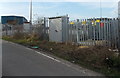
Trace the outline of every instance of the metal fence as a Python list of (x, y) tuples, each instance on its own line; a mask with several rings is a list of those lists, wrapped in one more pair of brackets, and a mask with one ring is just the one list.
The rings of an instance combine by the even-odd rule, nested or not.
[[(61, 18), (62, 18), (60, 22), (61, 22), (60, 25), (58, 24), (56, 23), (59, 21), (58, 18), (54, 18), (51, 23), (51, 20), (48, 18), (44, 18), (44, 23), (39, 26), (39, 24), (35, 26), (34, 24), (32, 32), (38, 33), (41, 36), (43, 36), (43, 39), (48, 40), (50, 39), (50, 32), (53, 31), (55, 32), (51, 34), (53, 35), (52, 36), (58, 37), (54, 39), (60, 38), (59, 37), (58, 38), (59, 34), (58, 32), (60, 32), (62, 33), (62, 36), (61, 36), (63, 40), (62, 41), (73, 43), (75, 43), (84, 46), (93, 46), (97, 45), (102, 46), (112, 47), (120, 49), (120, 19), (116, 18), (100, 18), (82, 19), (78, 19), (74, 21), (69, 21), (69, 20), (68, 16), (58, 17)], [(17, 26), (3, 25), (3, 35), (12, 35), (16, 32), (26, 32), (26, 30), (29, 34), (28, 30), (30, 29), (28, 24), (27, 27), (27, 29), (24, 28), (26, 28), (23, 24), (23, 26)], [(58, 25), (59, 25), (60, 29), (59, 31), (58, 29)], [(67, 39), (64, 39), (64, 35), (66, 37)], [(58, 33), (58, 35), (54, 35), (56, 32), (56, 34)], [(56, 22), (57, 19), (58, 21)], [(51, 30), (49, 29), (52, 28)]]
[(69, 25), (68, 24), (69, 28), (69, 41), (72, 42), (78, 43), (78, 44), (86, 46), (96, 45), (105, 46), (117, 48), (120, 48), (120, 19), (114, 18), (113, 19), (109, 18), (96, 18), (92, 19), (87, 19), (79, 20), (79, 19), (75, 21), (71, 21)]
[(10, 36), (14, 34), (15, 33), (20, 32), (24, 32), (24, 30), (23, 25), (12, 25), (6, 24), (2, 24), (2, 35), (5, 36)]

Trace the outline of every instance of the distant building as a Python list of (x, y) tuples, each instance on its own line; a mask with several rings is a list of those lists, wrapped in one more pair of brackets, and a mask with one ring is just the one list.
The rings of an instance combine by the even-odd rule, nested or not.
[(23, 25), (25, 21), (26, 23), (27, 21), (27, 19), (25, 17), (19, 16), (1, 16), (1, 23), (4, 24), (17, 25)]
[(118, 18), (120, 18), (120, 0), (118, 3)]
[[(1, 22), (2, 26), (0, 27), (2, 27), (2, 31), (3, 31), (2, 35), (13, 35), (16, 31), (14, 30), (17, 30), (19, 32), (23, 32), (25, 30), (26, 32), (26, 29), (24, 28), (27, 28), (25, 24), (27, 22), (28, 22), (26, 18), (21, 16), (1, 16)], [(24, 26), (25, 26), (25, 27), (24, 27)]]

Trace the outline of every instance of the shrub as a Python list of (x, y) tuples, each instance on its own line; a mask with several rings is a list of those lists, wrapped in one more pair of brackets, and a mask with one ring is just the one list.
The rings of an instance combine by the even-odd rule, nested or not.
[(13, 39), (24, 39), (25, 34), (20, 32), (15, 32), (17, 33), (14, 33), (13, 37), (12, 35)]

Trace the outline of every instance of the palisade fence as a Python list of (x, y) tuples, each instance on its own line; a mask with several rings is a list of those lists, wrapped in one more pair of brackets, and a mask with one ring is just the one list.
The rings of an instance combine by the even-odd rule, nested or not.
[[(59, 36), (58, 38), (59, 34), (62, 38), (61, 42), (65, 42), (74, 43), (83, 46), (97, 46), (95, 45), (101, 46), (114, 47), (112, 48), (120, 49), (120, 19), (116, 18), (100, 18), (82, 19), (78, 19), (74, 21), (69, 21), (68, 17), (66, 16), (64, 17), (60, 18), (44, 18), (44, 23), (40, 25), (33, 25), (32, 28), (29, 26), (25, 27), (24, 25), (2, 25), (3, 29), (2, 33), (3, 37), (5, 35), (12, 35), (16, 32), (24, 32), (29, 34), (29, 33), (33, 32), (39, 34), (41, 36), (42, 34), (43, 39), (48, 40), (50, 41), (50, 37), (55, 36), (55, 38), (53, 38), (58, 40)], [(50, 35), (51, 30), (52, 32)], [(61, 23), (59, 23), (60, 21)], [(56, 26), (56, 30), (55, 28)], [(62, 24), (62, 27), (61, 25)], [(53, 28), (50, 28), (51, 27)], [(58, 34), (55, 34), (56, 33)]]
[(69, 25), (69, 41), (72, 42), (78, 43), (79, 45), (88, 46), (97, 45), (101, 46), (105, 46), (117, 48), (120, 48), (120, 19), (116, 18), (111, 19), (107, 18), (94, 18), (92, 19), (85, 19), (81, 20), (71, 21)]

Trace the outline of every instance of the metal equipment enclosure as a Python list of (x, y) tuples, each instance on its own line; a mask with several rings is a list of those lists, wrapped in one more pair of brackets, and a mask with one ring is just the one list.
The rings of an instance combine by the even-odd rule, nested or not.
[(56, 42), (67, 42), (68, 40), (68, 33), (69, 35), (68, 29), (69, 31), (68, 24), (69, 20), (68, 16), (62, 16), (58, 17), (53, 17), (49, 18), (49, 41)]
[(25, 22), (23, 25), (24, 31), (26, 32), (30, 32), (30, 23), (29, 22)]

